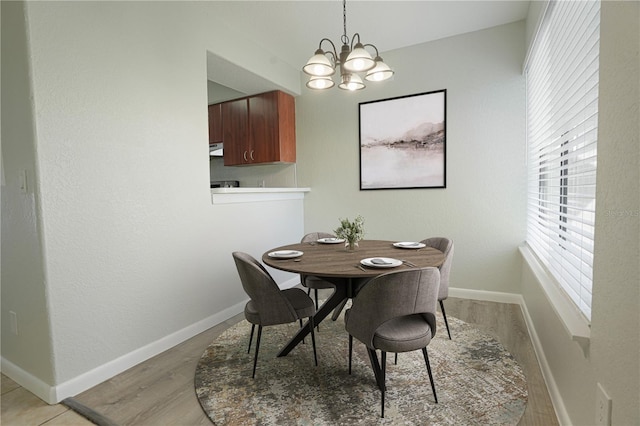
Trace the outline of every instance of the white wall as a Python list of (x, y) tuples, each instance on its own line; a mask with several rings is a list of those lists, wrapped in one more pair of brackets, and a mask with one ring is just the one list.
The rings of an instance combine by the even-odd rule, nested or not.
[[(215, 20), (215, 3), (152, 3), (38, 2), (26, 3), (36, 137), (35, 162), (41, 171), (36, 182), (40, 196), (46, 288), (40, 290), (50, 310), (51, 370), (37, 378), (59, 389), (55, 397), (89, 386), (167, 344), (194, 331), (244, 299), (229, 252), (251, 246), (256, 256), (271, 246), (297, 239), (303, 233), (302, 206), (279, 204), (239, 213), (236, 207), (210, 205), (207, 146), (207, 51), (226, 57), (294, 92), (301, 79), (298, 69), (292, 81), (283, 65), (239, 36), (236, 46), (228, 46), (230, 28)], [(415, 239), (435, 235), (451, 235), (458, 244), (454, 286), (515, 293), (520, 270), (516, 247), (523, 238), (523, 146), (524, 119), (523, 82), (519, 72), (524, 52), (524, 24), (519, 23), (384, 54), (398, 72), (395, 81), (355, 96), (336, 90), (328, 94), (305, 93), (297, 99), (298, 185), (313, 187), (305, 202), (305, 229), (334, 229), (339, 217), (361, 213), (367, 219), (368, 238)], [(358, 191), (357, 102), (441, 89), (448, 89), (447, 190)], [(262, 227), (262, 213), (278, 215), (289, 209), (293, 218)], [(3, 347), (3, 359), (29, 371), (23, 361)], [(2, 282), (20, 293), (19, 281)], [(36, 350), (32, 344), (19, 352)]]
[[(313, 187), (313, 191), (305, 199), (305, 231), (336, 229), (339, 218), (363, 214), (368, 239), (418, 240), (433, 236), (446, 236), (454, 239), (457, 248), (450, 285), (466, 289), (519, 293), (520, 263), (517, 247), (525, 237), (525, 194), (524, 143), (525, 119), (524, 82), (521, 71), (524, 54), (524, 23), (520, 22), (385, 53), (382, 58), (396, 70), (394, 80), (376, 85), (372, 82), (362, 93), (347, 93), (336, 88), (324, 94), (307, 90), (297, 100), (298, 126), (298, 178), (301, 186)], [(432, 91), (447, 88), (447, 189), (423, 189), (359, 191), (358, 102)]]
[[(2, 2), (2, 59), (2, 109), (2, 140), (3, 184), (1, 192), (2, 216), (2, 245), (1, 292), (2, 356), (19, 362), (25, 371), (45, 382), (52, 383), (54, 374), (49, 324), (49, 308), (47, 304), (41, 240), (42, 236), (38, 214), (40, 209), (38, 194), (39, 187), (35, 184), (38, 173), (35, 157), (35, 137), (32, 120), (32, 105), (30, 101), (29, 70), (24, 16), (21, 2)], [(11, 330), (10, 312), (17, 313), (17, 336)]]
[[(398, 71), (394, 81), (358, 94), (304, 92), (297, 100), (298, 132), (298, 184), (312, 188), (304, 203), (304, 230), (302, 203), (266, 203), (257, 211), (238, 210), (238, 206), (212, 206), (208, 188), (206, 51), (211, 51), (296, 92), (300, 74), (250, 43), (215, 17), (215, 2), (111, 2), (27, 3), (30, 80), (19, 80), (27, 65), (5, 62), (5, 31), (20, 38), (20, 26), (5, 28), (5, 14), (16, 5), (2, 1), (3, 106), (21, 101), (19, 117), (9, 120), (3, 107), (3, 161), (6, 166), (6, 185), (3, 189), (2, 341), (3, 371), (8, 362), (47, 385), (61, 388), (56, 397), (76, 393), (178, 338), (185, 338), (244, 300), (229, 252), (244, 249), (256, 255), (274, 245), (297, 239), (305, 230), (335, 229), (339, 217), (365, 215), (369, 238), (413, 239), (436, 235), (451, 235), (457, 244), (452, 281), (454, 287), (524, 294), (530, 309), (546, 316), (548, 308), (534, 283), (521, 278), (517, 247), (524, 238), (524, 84), (520, 72), (524, 54), (525, 24), (519, 23), (385, 53), (384, 58)], [(638, 311), (611, 313), (630, 304), (637, 308), (638, 242), (623, 240), (638, 235), (637, 221), (602, 223), (599, 217), (595, 292), (602, 292), (594, 304), (591, 360), (581, 362), (575, 348), (559, 354), (553, 369), (574, 422), (592, 418), (594, 397), (575, 398), (570, 383), (582, 384), (581, 372), (602, 382), (614, 396), (614, 421), (637, 424), (637, 371), (627, 365), (637, 361), (637, 330), (626, 330), (623, 318), (637, 319)], [(428, 190), (358, 191), (358, 102), (442, 89), (448, 89), (447, 189)], [(603, 41), (607, 79), (600, 83), (612, 92), (603, 107), (610, 139), (601, 150), (606, 168), (599, 168), (599, 194), (610, 206), (637, 210), (637, 128), (628, 135), (618, 116), (636, 113), (628, 98), (637, 99), (637, 56), (616, 58), (615, 46), (637, 43), (638, 25), (637, 3), (603, 2), (603, 30), (615, 38)], [(21, 205), (16, 170), (32, 169), (35, 177), (34, 198)], [(28, 233), (25, 252), (6, 244), (5, 218)], [(553, 355), (553, 344), (563, 337), (554, 332), (554, 318), (535, 324)], [(6, 340), (7, 309), (17, 311), (21, 326), (18, 339)], [(288, 219), (261, 226), (263, 212), (276, 216), (289, 212)], [(5, 68), (18, 91), (5, 91)], [(25, 261), (15, 268), (5, 266), (5, 258)], [(625, 173), (619, 172), (616, 155), (624, 156)], [(32, 104), (23, 99), (31, 84)], [(631, 18), (627, 27), (616, 23)], [(24, 61), (23, 46), (16, 55)]]
[(640, 417), (640, 335), (637, 330), (640, 323), (639, 305), (640, 249), (640, 180), (639, 105), (640, 94), (639, 81), (640, 8), (638, 2), (604, 1), (601, 6), (600, 78), (596, 226), (593, 285), (593, 300), (590, 344), (586, 353), (570, 338), (526, 261), (523, 268), (522, 293), (542, 348), (552, 394), (556, 399), (557, 407), (562, 423), (581, 425), (596, 424), (596, 387), (599, 382), (613, 400), (612, 425), (638, 424)]
[(607, 389), (615, 404), (612, 419), (615, 424), (640, 423), (640, 315), (638, 308), (640, 304), (640, 2), (603, 2), (601, 22), (602, 27), (598, 149), (596, 243), (594, 261), (593, 315), (592, 330), (593, 341), (591, 352), (596, 380)]
[(526, 44), (529, 50), (534, 42), (534, 39), (537, 34), (540, 25), (541, 25), (544, 13), (550, 2), (549, 0), (534, 0), (529, 2), (529, 7), (527, 15), (526, 24)]
[[(2, 64), (13, 69), (12, 78), (20, 84), (18, 92), (2, 93), (3, 106), (19, 102), (22, 114), (19, 124), (6, 121), (3, 107), (3, 139), (9, 135), (8, 150), (3, 150), (3, 163), (13, 165), (7, 169), (7, 187), (3, 189), (3, 217), (9, 212), (7, 225), (19, 224), (29, 238), (13, 246), (3, 220), (3, 274), (2, 279), (3, 367), (31, 382), (28, 387), (44, 399), (52, 402), (76, 393), (209, 326), (230, 316), (229, 307), (241, 311), (244, 295), (230, 253), (239, 249), (258, 256), (270, 247), (299, 239), (303, 232), (302, 201), (264, 202), (257, 209), (245, 205), (212, 205), (209, 187), (209, 163), (207, 145), (207, 51), (213, 51), (250, 70), (260, 69), (262, 75), (293, 91), (299, 88), (299, 71), (273, 60), (269, 52), (253, 48), (239, 35), (236, 46), (228, 46), (233, 30), (215, 16), (215, 2), (27, 2), (26, 7), (26, 34), (18, 25), (6, 40), (17, 43), (18, 58), (30, 60), (30, 74), (25, 65)], [(35, 198), (18, 194), (17, 169), (36, 169)], [(20, 335), (4, 339), (7, 310), (18, 312)], [(8, 17), (24, 23), (18, 13), (23, 4), (2, 2), (3, 12), (12, 10)], [(5, 269), (4, 261), (18, 258), (22, 262)], [(38, 223), (43, 245), (40, 253)], [(289, 276), (276, 274), (280, 282)]]

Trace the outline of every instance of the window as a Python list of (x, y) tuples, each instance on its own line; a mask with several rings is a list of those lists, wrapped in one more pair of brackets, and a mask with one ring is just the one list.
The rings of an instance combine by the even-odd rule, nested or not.
[(528, 200), (527, 244), (583, 314), (590, 321), (594, 235), (597, 151), (600, 2), (591, 1), (551, 1), (525, 67), (527, 91)]

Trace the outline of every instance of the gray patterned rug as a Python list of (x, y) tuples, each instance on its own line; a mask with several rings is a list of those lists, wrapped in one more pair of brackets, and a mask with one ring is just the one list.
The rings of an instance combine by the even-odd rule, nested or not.
[(393, 364), (393, 354), (389, 354), (387, 361), (387, 390), (385, 418), (380, 419), (380, 396), (364, 345), (354, 339), (353, 372), (348, 375), (348, 339), (342, 316), (336, 321), (324, 320), (316, 337), (319, 367), (314, 366), (310, 337), (305, 345), (299, 345), (286, 357), (277, 358), (276, 354), (296, 331), (296, 324), (266, 327), (263, 332), (255, 380), (251, 378), (255, 338), (249, 355), (247, 351), (251, 325), (244, 320), (227, 330), (206, 349), (196, 369), (195, 386), (200, 404), (212, 422), (218, 425), (326, 425), (377, 424), (516, 425), (521, 417), (527, 403), (527, 387), (523, 371), (508, 351), (494, 338), (455, 318), (448, 318), (453, 340), (449, 340), (440, 314), (438, 314), (438, 331), (428, 348), (439, 403), (435, 403), (421, 351), (399, 354), (397, 366)]

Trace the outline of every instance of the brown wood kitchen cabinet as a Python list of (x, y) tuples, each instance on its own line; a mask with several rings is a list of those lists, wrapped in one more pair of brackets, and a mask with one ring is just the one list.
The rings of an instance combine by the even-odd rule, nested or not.
[(218, 143), (223, 142), (222, 119), (222, 108), (221, 104), (213, 104), (208, 106), (209, 137), (209, 144)]
[(224, 166), (245, 164), (244, 157), (247, 151), (247, 142), (249, 137), (248, 118), (248, 103), (246, 97), (235, 101), (223, 102), (222, 107), (223, 138), (224, 148)]
[(296, 158), (295, 123), (295, 102), (293, 97), (281, 91), (274, 91), (222, 103), (221, 108), (224, 149), (224, 162), (225, 166), (258, 164), (263, 163), (294, 163)]

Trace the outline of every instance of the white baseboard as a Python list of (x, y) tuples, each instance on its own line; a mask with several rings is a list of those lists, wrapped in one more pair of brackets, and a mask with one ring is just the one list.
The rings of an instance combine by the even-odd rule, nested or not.
[(550, 397), (560, 425), (570, 425), (571, 423), (569, 416), (552, 373), (544, 352), (542, 345), (533, 323), (522, 295), (518, 294), (475, 290), (455, 288), (449, 288), (449, 297), (505, 303), (518, 304), (521, 308), (527, 329), (529, 333), (542, 375), (550, 395)]
[[(41, 399), (49, 404), (55, 404), (69, 397), (76, 395), (97, 385), (125, 371), (130, 368), (155, 356), (224, 321), (242, 312), (248, 299), (233, 306), (149, 344), (133, 351), (63, 383), (53, 386), (42, 381), (8, 360), (1, 358), (1, 371), (10, 378)], [(299, 284), (299, 278), (295, 277), (278, 285), (283, 289), (291, 288)]]
[(49, 404), (55, 404), (69, 397), (76, 395), (97, 385), (125, 371), (130, 368), (155, 356), (224, 321), (243, 311), (246, 301), (243, 301), (235, 305), (147, 345), (133, 351), (63, 383), (53, 386), (45, 383), (4, 358), (1, 359), (1, 368), (3, 373), (34, 394)]
[(558, 421), (560, 425), (571, 425), (570, 419), (559, 390), (552, 373), (541, 343), (538, 335), (533, 325), (533, 321), (528, 311), (524, 298), (520, 305), (532, 342), (537, 359), (555, 411)]
[[(1, 369), (4, 374), (49, 404), (55, 404), (69, 397), (76, 395), (97, 385), (125, 371), (130, 368), (155, 356), (224, 321), (242, 312), (246, 301), (243, 301), (233, 306), (138, 349), (72, 379), (58, 385), (52, 386), (42, 381), (4, 358), (1, 358)], [(568, 415), (556, 384), (543, 351), (542, 346), (534, 327), (523, 298), (520, 294), (485, 291), (454, 288), (449, 288), (450, 297), (516, 304), (520, 305), (537, 357), (538, 361), (560, 424), (565, 425), (570, 424)], [(284, 289), (296, 286), (300, 282), (296, 277), (279, 284), (280, 288)]]
[(488, 301), (501, 303), (522, 304), (524, 303), (522, 295), (513, 293), (495, 292), (487, 291), (456, 288), (449, 287), (449, 296), (452, 297), (476, 300)]
[(14, 381), (41, 399), (49, 404), (54, 404), (59, 402), (55, 400), (55, 392), (54, 387), (44, 382), (3, 357), (0, 360), (0, 368), (3, 374), (9, 377)]

